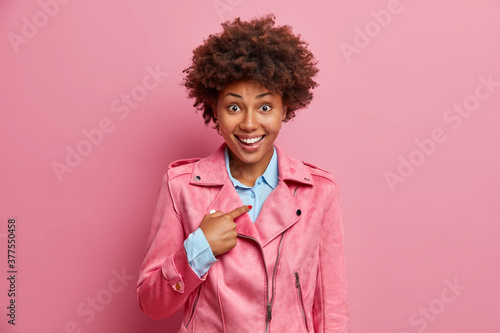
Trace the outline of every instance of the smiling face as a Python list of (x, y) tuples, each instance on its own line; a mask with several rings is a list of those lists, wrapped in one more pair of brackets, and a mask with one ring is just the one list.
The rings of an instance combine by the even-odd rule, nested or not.
[(229, 83), (224, 90), (219, 91), (215, 109), (220, 132), (228, 147), (231, 159), (241, 168), (250, 167), (254, 170), (260, 170), (264, 172), (273, 154), (273, 144), (279, 133), (282, 121), (286, 115), (282, 102), (282, 97), (272, 92), (255, 80), (243, 80)]

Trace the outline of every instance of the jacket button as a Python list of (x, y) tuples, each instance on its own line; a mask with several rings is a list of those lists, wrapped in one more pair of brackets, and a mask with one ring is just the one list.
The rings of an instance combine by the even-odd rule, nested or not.
[(175, 289), (178, 291), (181, 290), (181, 285), (178, 281), (175, 285)]
[(200, 181), (201, 179), (201, 177), (197, 175), (194, 177), (195, 182), (196, 181)]
[(304, 178), (305, 181), (310, 181), (310, 179), (308, 178)]
[(301, 211), (299, 208), (296, 212), (297, 216), (300, 216), (301, 215)]

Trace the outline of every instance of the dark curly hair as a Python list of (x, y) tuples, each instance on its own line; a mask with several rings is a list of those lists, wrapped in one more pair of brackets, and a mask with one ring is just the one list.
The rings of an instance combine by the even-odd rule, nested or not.
[(218, 124), (211, 105), (217, 100), (218, 92), (231, 82), (246, 79), (254, 79), (271, 91), (282, 96), (283, 104), (288, 109), (284, 123), (294, 117), (296, 110), (306, 107), (311, 101), (313, 96), (312, 89), (318, 85), (312, 78), (317, 74), (318, 70), (316, 66), (317, 62), (312, 53), (307, 49), (308, 43), (300, 39), (300, 35), (294, 35), (290, 26), (275, 26), (275, 17), (272, 13), (260, 18), (256, 18), (246, 22), (236, 18), (232, 22), (228, 21), (221, 24), (223, 28), (222, 33), (209, 35), (202, 44), (193, 51), (192, 64), (182, 72), (186, 74), (182, 84), (187, 88), (190, 98), (195, 98), (194, 107), (203, 112), (204, 121), (207, 126), (211, 120), (215, 124), (214, 128), (218, 129)]

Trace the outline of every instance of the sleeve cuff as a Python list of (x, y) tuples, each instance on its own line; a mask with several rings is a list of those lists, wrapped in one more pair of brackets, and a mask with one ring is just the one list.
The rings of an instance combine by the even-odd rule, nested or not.
[(212, 264), (218, 261), (214, 256), (203, 232), (199, 227), (198, 229), (191, 233), (188, 237), (184, 242), (184, 246), (187, 256), (189, 264), (192, 270), (200, 277), (201, 277), (207, 273)]

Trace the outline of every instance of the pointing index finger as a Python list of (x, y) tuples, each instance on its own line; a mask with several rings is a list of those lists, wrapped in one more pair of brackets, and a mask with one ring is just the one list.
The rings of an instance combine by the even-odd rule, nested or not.
[(227, 213), (233, 220), (239, 216), (249, 211), (252, 207), (253, 206), (247, 205), (249, 206), (246, 205), (239, 207)]

